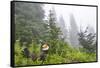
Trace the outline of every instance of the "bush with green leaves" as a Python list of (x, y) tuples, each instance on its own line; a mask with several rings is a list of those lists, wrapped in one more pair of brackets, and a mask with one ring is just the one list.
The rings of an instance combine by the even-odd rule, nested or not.
[(89, 52), (87, 53), (91, 53), (96, 52), (96, 34), (94, 33), (90, 33), (88, 30), (88, 26), (85, 30), (85, 31), (80, 30), (79, 34), (78, 32), (79, 38), (79, 40), (80, 46), (81, 44), (84, 49), (84, 51)]
[[(56, 48), (52, 50), (52, 47), (50, 47), (49, 53), (48, 53), (46, 58), (43, 64), (54, 64), (67, 63), (82, 62), (87, 62), (96, 61), (96, 54), (94, 53), (89, 53), (83, 52), (74, 48), (70, 47), (70, 45), (61, 41), (62, 40), (60, 40), (56, 42), (54, 46)], [(18, 40), (15, 44), (15, 64), (16, 66), (21, 65), (41, 65), (42, 61), (39, 60), (40, 52), (40, 50), (41, 52), (40, 47), (42, 45), (34, 43), (30, 44), (28, 48), (30, 52), (30, 53), (34, 53), (39, 57), (37, 59), (33, 61), (31, 58), (27, 58), (23, 56), (22, 49), (23, 48), (19, 45), (19, 41)]]

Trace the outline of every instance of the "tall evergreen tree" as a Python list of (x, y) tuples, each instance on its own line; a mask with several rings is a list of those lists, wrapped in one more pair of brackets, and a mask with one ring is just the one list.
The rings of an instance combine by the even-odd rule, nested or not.
[(60, 34), (60, 27), (59, 29), (56, 25), (56, 20), (54, 16), (54, 14), (52, 10), (50, 10), (49, 19), (49, 28), (50, 32), (49, 30), (50, 36), (50, 38), (54, 40), (59, 39), (58, 35)]
[(48, 30), (49, 36), (49, 41), (50, 49), (50, 53), (56, 53), (56, 51), (57, 47), (58, 47), (56, 43), (57, 43), (57, 40), (59, 40), (59, 36), (61, 33), (60, 29), (61, 28), (57, 27), (56, 22), (57, 22), (55, 18), (54, 13), (51, 9), (50, 11), (48, 21), (48, 28), (49, 32)]
[(73, 47), (78, 48), (79, 47), (78, 34), (78, 28), (75, 20), (73, 14), (71, 14), (70, 17), (70, 32), (69, 30), (70, 36), (70, 42)]
[(65, 41), (68, 41), (67, 36), (67, 31), (68, 33), (66, 26), (63, 16), (60, 16), (59, 21), (59, 26), (62, 32), (61, 38)]
[(47, 30), (44, 28), (45, 23), (44, 25), (43, 21), (44, 15), (44, 10), (42, 8), (43, 5), (39, 4), (31, 3), (26, 3), (16, 2), (15, 5), (15, 26), (16, 34), (15, 32), (16, 36), (16, 41), (17, 39), (20, 40), (21, 44), (23, 44), (23, 42), (27, 42), (25, 43), (30, 44), (32, 41), (33, 38), (34, 42), (38, 42), (38, 41), (42, 34), (43, 36), (43, 33), (41, 31)]
[(95, 33), (90, 33), (88, 30), (88, 26), (85, 31), (80, 30), (80, 33), (78, 33), (79, 37), (79, 43), (82, 45), (86, 52), (91, 53), (96, 52), (96, 43), (95, 36), (96, 38)]

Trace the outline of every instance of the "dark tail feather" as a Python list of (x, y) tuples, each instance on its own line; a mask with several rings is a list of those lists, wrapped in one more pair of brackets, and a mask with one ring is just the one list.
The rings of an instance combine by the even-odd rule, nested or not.
[(30, 56), (33, 61), (35, 61), (37, 59), (37, 55), (33, 53), (30, 55)]

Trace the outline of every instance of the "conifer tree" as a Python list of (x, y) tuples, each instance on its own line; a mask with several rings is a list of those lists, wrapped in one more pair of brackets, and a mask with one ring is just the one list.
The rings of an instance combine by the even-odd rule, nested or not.
[(86, 52), (91, 53), (96, 52), (96, 43), (95, 36), (96, 38), (95, 33), (89, 33), (88, 30), (88, 26), (85, 31), (80, 30), (80, 33), (78, 33), (79, 37), (79, 43), (82, 45)]

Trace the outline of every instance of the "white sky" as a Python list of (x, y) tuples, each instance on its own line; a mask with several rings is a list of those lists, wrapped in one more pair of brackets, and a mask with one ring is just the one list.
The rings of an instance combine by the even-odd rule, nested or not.
[(66, 26), (69, 26), (70, 21), (69, 16), (70, 18), (70, 14), (73, 14), (76, 22), (79, 28), (80, 26), (84, 27), (81, 29), (83, 29), (89, 25), (90, 26), (94, 28), (94, 31), (96, 31), (96, 7), (90, 7), (82, 6), (78, 6), (64, 5), (57, 5), (45, 4), (44, 8), (47, 16), (51, 7), (54, 7), (56, 12), (56, 13), (58, 19), (60, 15), (62, 15), (66, 24)]

